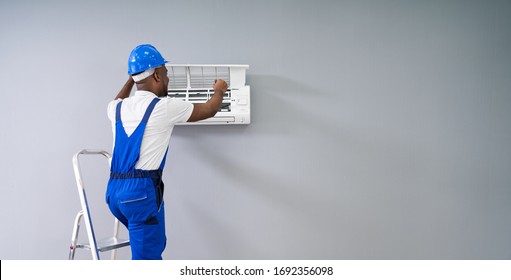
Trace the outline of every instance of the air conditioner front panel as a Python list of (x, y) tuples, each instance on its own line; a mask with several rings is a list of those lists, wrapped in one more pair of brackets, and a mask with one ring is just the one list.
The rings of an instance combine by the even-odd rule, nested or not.
[(245, 85), (247, 65), (214, 65), (180, 64), (167, 64), (169, 80), (168, 97), (175, 98), (194, 103), (206, 103), (214, 93), (212, 86), (216, 80), (221, 79), (225, 80), (229, 86), (227, 91), (224, 95), (221, 107), (216, 115), (211, 118), (197, 122), (180, 124), (183, 125), (189, 125), (250, 124), (250, 87)]

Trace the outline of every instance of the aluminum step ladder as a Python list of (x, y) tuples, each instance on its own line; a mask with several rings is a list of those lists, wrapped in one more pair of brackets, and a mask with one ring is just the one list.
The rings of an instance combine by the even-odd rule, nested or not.
[[(76, 216), (73, 229), (69, 255), (69, 260), (73, 260), (75, 256), (75, 252), (77, 248), (89, 249), (91, 252), (93, 260), (100, 260), (99, 252), (111, 251), (111, 259), (116, 259), (116, 249), (131, 245), (129, 241), (130, 240), (118, 238), (120, 222), (115, 217), (113, 234), (111, 237), (103, 238), (97, 240), (94, 232), (92, 220), (89, 209), (86, 193), (84, 186), (80, 169), (79, 156), (82, 155), (99, 155), (104, 156), (111, 164), (111, 156), (108, 152), (100, 150), (89, 150), (85, 149), (80, 151), (73, 156), (73, 166), (79, 195), (81, 204), (81, 209)], [(86, 226), (88, 242), (78, 243), (78, 238), (82, 217)]]

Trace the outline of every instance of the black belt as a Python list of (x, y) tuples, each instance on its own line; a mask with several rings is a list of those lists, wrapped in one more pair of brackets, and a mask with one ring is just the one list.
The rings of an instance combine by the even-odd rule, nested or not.
[(162, 174), (162, 170), (158, 169), (156, 170), (137, 170), (130, 172), (111, 172), (110, 174), (110, 178), (113, 179), (122, 179), (143, 178), (161, 178)]

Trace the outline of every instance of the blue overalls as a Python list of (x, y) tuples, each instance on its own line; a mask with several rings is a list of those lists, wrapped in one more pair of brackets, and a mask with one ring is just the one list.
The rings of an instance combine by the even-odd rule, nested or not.
[(132, 259), (162, 259), (162, 253), (166, 245), (163, 193), (164, 187), (162, 180), (162, 171), (164, 166), (166, 154), (158, 170), (148, 170), (134, 169), (139, 158), (142, 139), (149, 117), (159, 99), (155, 97), (148, 107), (142, 120), (133, 133), (128, 138), (122, 123), (120, 113), (122, 101), (117, 104), (116, 111), (116, 131), (115, 142), (111, 166), (111, 172), (106, 194), (106, 200), (113, 215), (128, 228), (132, 255)]

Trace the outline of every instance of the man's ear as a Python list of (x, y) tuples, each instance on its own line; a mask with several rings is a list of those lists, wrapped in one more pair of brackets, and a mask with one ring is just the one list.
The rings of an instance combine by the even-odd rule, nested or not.
[(153, 75), (154, 79), (158, 82), (161, 81), (161, 77), (158, 72), (159, 71), (154, 71)]

